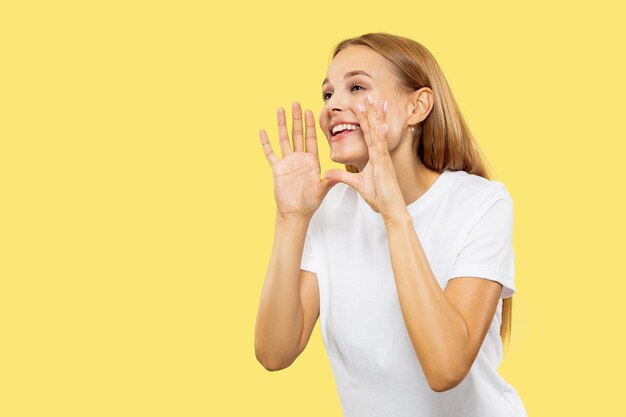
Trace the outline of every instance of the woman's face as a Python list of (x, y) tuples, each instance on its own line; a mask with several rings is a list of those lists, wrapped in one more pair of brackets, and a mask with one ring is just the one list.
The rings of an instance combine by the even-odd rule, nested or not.
[(387, 135), (388, 148), (392, 155), (401, 140), (410, 140), (409, 128), (409, 93), (402, 90), (398, 79), (387, 60), (369, 47), (358, 45), (348, 47), (337, 54), (328, 68), (327, 76), (322, 85), (322, 93), (325, 103), (319, 115), (320, 125), (329, 142), (330, 148), (330, 157), (334, 162), (356, 165), (361, 171), (369, 159), (368, 150), (363, 133), (360, 128), (333, 134), (332, 130), (338, 124), (358, 126), (357, 111), (357, 103), (364, 103), (369, 94), (373, 97), (375, 105), (381, 106), (384, 101), (389, 101), (385, 120), (389, 125), (389, 131)]

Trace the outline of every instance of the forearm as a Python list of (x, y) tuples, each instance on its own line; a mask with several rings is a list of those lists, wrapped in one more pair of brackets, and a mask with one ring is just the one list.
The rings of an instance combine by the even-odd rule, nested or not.
[(274, 243), (267, 273), (261, 295), (258, 309), (255, 333), (255, 352), (258, 359), (265, 367), (275, 369), (287, 366), (294, 360), (302, 333), (303, 321), (302, 307), (299, 295), (299, 287), (300, 265), (309, 219), (296, 219), (284, 220), (277, 216), (276, 221)]
[(411, 217), (407, 211), (406, 215), (385, 222), (388, 236), (390, 255), (401, 309), (406, 326), (418, 358), (431, 387), (444, 389), (462, 378), (466, 371), (462, 369), (463, 360), (468, 344), (468, 331), (464, 319), (446, 298), (431, 269), (427, 258), (416, 234)]

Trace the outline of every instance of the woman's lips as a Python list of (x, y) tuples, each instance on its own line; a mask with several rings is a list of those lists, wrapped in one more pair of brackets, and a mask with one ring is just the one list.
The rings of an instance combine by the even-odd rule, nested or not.
[(331, 137), (330, 139), (332, 142), (341, 140), (342, 139), (358, 131), (360, 131), (360, 128), (358, 128), (354, 130), (345, 130), (336, 135), (332, 136)]

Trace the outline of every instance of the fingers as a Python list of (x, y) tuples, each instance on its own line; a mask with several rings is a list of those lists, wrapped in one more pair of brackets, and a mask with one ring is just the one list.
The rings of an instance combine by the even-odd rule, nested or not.
[(294, 151), (303, 151), (304, 146), (303, 141), (303, 134), (302, 111), (300, 105), (297, 101), (292, 104), (292, 137), (294, 144)]
[(358, 110), (356, 115), (359, 122), (360, 127), (363, 133), (368, 149), (371, 145), (370, 132), (370, 127), (368, 118), (366, 113), (366, 109), (364, 103), (357, 102), (357, 108)]
[(386, 137), (389, 128), (388, 124), (384, 123), (386, 124), (381, 125), (381, 129), (377, 142), (375, 146), (375, 150), (380, 154), (382, 155), (386, 153), (388, 154), (388, 149)]
[(350, 173), (346, 171), (335, 169), (324, 172), (324, 178), (332, 182), (332, 183), (341, 182), (346, 184), (356, 189), (358, 188), (358, 184), (359, 174)]
[(317, 141), (316, 136), (316, 129), (314, 117), (312, 110), (306, 110), (305, 114), (306, 134), (306, 151), (313, 154), (318, 155)]
[(286, 122), (285, 112), (283, 108), (279, 108), (277, 111), (277, 119), (279, 136), (279, 140), (281, 152), (283, 158), (292, 152), (287, 129)]
[(377, 109), (378, 125), (379, 128), (377, 137), (374, 146), (377, 151), (382, 154), (388, 151), (386, 140), (386, 135), (388, 131), (389, 126), (386, 122), (386, 112), (388, 104), (387, 100), (385, 100), (379, 104), (381, 108)]
[(325, 197), (328, 192), (332, 187), (338, 183), (337, 181), (332, 180), (325, 178), (321, 180), (322, 198)]
[(368, 147), (372, 150), (376, 150), (380, 152), (386, 150), (386, 134), (388, 130), (388, 126), (385, 121), (388, 104), (386, 100), (377, 104), (374, 103), (374, 99), (369, 94), (367, 98), (363, 103), (357, 104), (360, 113), (358, 116)]
[(279, 161), (279, 159), (274, 153), (270, 144), (266, 133), (265, 130), (260, 130), (259, 133), (260, 138), (265, 155), (269, 162), (271, 166), (272, 166)]
[(380, 104), (379, 106), (375, 105), (372, 95), (368, 95), (367, 99), (365, 103), (367, 117), (371, 132), (370, 136), (371, 142), (371, 146), (375, 146), (378, 140), (381, 133), (381, 129), (383, 122), (383, 112), (381, 107), (379, 110)]
[(370, 134), (370, 146), (373, 147), (375, 146), (377, 137), (379, 132), (379, 127), (378, 118), (376, 112), (376, 107), (374, 106), (374, 102), (372, 96), (368, 94), (365, 104), (366, 114), (370, 128), (371, 133)]
[[(287, 128), (285, 110), (281, 107), (277, 109), (277, 118), (279, 142), (282, 156), (283, 158), (288, 155), (294, 152), (303, 152), (305, 145), (303, 141), (303, 132), (304, 134), (302, 111), (299, 103), (295, 101), (292, 105), (293, 122), (292, 126), (293, 152)], [(310, 110), (307, 110), (306, 119), (306, 134), (307, 148), (313, 153), (317, 155), (317, 149), (315, 125), (313, 114)], [(279, 161), (279, 158), (274, 154), (268, 139), (267, 134), (263, 129), (259, 133), (266, 157), (272, 165)]]

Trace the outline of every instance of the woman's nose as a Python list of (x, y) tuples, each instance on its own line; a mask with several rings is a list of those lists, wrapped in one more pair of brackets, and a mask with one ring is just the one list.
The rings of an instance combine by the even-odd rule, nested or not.
[(345, 108), (345, 104), (343, 99), (337, 94), (333, 94), (326, 102), (324, 107), (325, 107), (327, 111), (331, 113), (336, 111), (340, 111), (344, 109)]
[(339, 111), (341, 110), (336, 107), (334, 107), (327, 103), (325, 106), (325, 109), (329, 114), (335, 112)]

